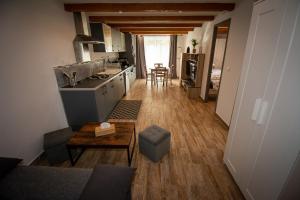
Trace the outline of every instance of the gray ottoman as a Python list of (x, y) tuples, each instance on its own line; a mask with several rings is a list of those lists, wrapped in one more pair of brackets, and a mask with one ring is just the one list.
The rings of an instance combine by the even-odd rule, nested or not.
[(66, 144), (70, 138), (73, 134), (73, 131), (69, 128), (65, 128), (63, 129), (47, 133), (44, 136), (44, 146), (45, 154), (46, 158), (50, 164), (51, 165), (67, 160), (69, 158), (66, 146)]
[(155, 125), (152, 125), (144, 130), (144, 131), (140, 132), (139, 137), (139, 148), (140, 152), (147, 156), (150, 159), (155, 162), (159, 161), (163, 156), (169, 152), (170, 146), (170, 132), (162, 128)]

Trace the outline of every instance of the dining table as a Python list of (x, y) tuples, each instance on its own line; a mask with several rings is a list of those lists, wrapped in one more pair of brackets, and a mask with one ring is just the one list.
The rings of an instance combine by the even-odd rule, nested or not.
[(157, 84), (157, 82), (156, 77), (158, 72), (162, 72), (166, 73), (166, 78), (165, 76), (166, 80), (166, 86), (168, 81), (168, 76), (169, 70), (165, 67), (157, 67), (155, 68), (150, 68), (151, 72), (151, 85), (152, 83)]

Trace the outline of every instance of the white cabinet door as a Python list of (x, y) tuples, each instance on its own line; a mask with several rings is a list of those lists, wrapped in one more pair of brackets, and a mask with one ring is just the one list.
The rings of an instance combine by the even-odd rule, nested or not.
[[(279, 189), (285, 178), (285, 173), (288, 169), (279, 168), (279, 166), (273, 166), (274, 162), (274, 154), (282, 154), (283, 149), (271, 148), (274, 137), (272, 130), (269, 124), (276, 94), (280, 85), (280, 79), (283, 73), (282, 67), (288, 55), (289, 44), (293, 37), (292, 33), (295, 27), (297, 12), (299, 13), (299, 2), (296, 0), (285, 1), (279, 0), (266, 0), (257, 2), (254, 7), (252, 17), (250, 30), (248, 39), (240, 82), (231, 125), (225, 151), (224, 160), (233, 176), (247, 199), (275, 199), (277, 194), (276, 189)], [(272, 176), (281, 176), (281, 180), (269, 178)], [(281, 135), (277, 137), (284, 139), (286, 135)]]
[(121, 39), (120, 41), (121, 45), (120, 43), (121, 47), (121, 51), (126, 51), (125, 40), (125, 34), (121, 32)]
[(277, 52), (275, 56), (270, 78), (267, 85), (264, 100), (268, 102), (270, 106), (268, 110), (270, 117), (265, 119), (264, 126), (257, 126), (258, 134), (255, 140), (248, 146), (257, 149), (252, 151), (257, 153), (252, 155), (248, 160), (253, 160), (246, 186), (247, 195), (252, 199), (277, 199), (280, 192), (283, 187), (294, 162), (300, 149), (300, 136), (299, 132), (300, 128), (300, 61), (299, 55), (300, 49), (300, 0), (292, 0), (283, 6), (286, 10), (280, 32), (280, 38), (277, 44)]
[(112, 28), (112, 51), (115, 52), (119, 52), (120, 48), (120, 32), (117, 30)]
[(105, 25), (107, 24), (102, 24), (103, 30), (104, 39), (106, 52), (112, 52), (112, 31), (110, 27), (111, 26)]

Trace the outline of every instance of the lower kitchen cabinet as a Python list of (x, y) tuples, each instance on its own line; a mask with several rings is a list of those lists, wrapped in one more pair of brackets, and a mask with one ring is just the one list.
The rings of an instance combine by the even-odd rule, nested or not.
[(61, 91), (61, 95), (66, 115), (69, 125), (70, 126), (71, 126), (73, 130), (76, 130), (80, 128), (84, 123), (88, 122), (99, 121), (98, 118), (98, 113), (95, 95), (95, 91)]
[(132, 67), (132, 69), (130, 71), (130, 84), (132, 85), (134, 82), (136, 78), (136, 67)]
[(125, 92), (125, 87), (124, 76), (125, 75), (121, 74), (119, 76), (115, 78), (115, 95), (117, 99), (121, 99), (124, 96)]
[(113, 109), (116, 104), (120, 99), (117, 97), (116, 92), (117, 94), (116, 87), (116, 79), (112, 79), (107, 85), (108, 89), (108, 95), (107, 93), (108, 99), (108, 101), (106, 105), (104, 106), (106, 106), (110, 109), (109, 112), (110, 113)]
[(109, 114), (110, 112), (110, 108), (103, 105), (108, 105), (109, 100), (108, 93), (107, 85), (104, 85), (95, 91), (95, 98), (96, 102), (97, 112), (98, 121), (102, 122), (106, 120), (106, 118)]
[(125, 78), (126, 92), (127, 93), (130, 89), (132, 85), (136, 79), (136, 67), (132, 66), (128, 68), (127, 68), (124, 74), (125, 74)]
[(114, 108), (120, 100), (125, 94), (125, 85), (123, 72), (115, 77), (106, 84), (94, 90), (89, 90), (83, 91), (77, 90), (61, 91), (61, 95), (63, 102), (67, 119), (69, 124), (73, 130), (77, 130), (84, 124), (88, 122), (102, 122), (106, 121), (108, 117)]

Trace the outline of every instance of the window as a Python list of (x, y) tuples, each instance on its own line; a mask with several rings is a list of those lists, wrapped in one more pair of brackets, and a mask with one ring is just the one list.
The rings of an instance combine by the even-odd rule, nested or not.
[(154, 68), (154, 63), (163, 63), (163, 66), (166, 67), (169, 65), (169, 61), (170, 41), (170, 36), (144, 36), (144, 39), (145, 55), (147, 69), (152, 68)]

